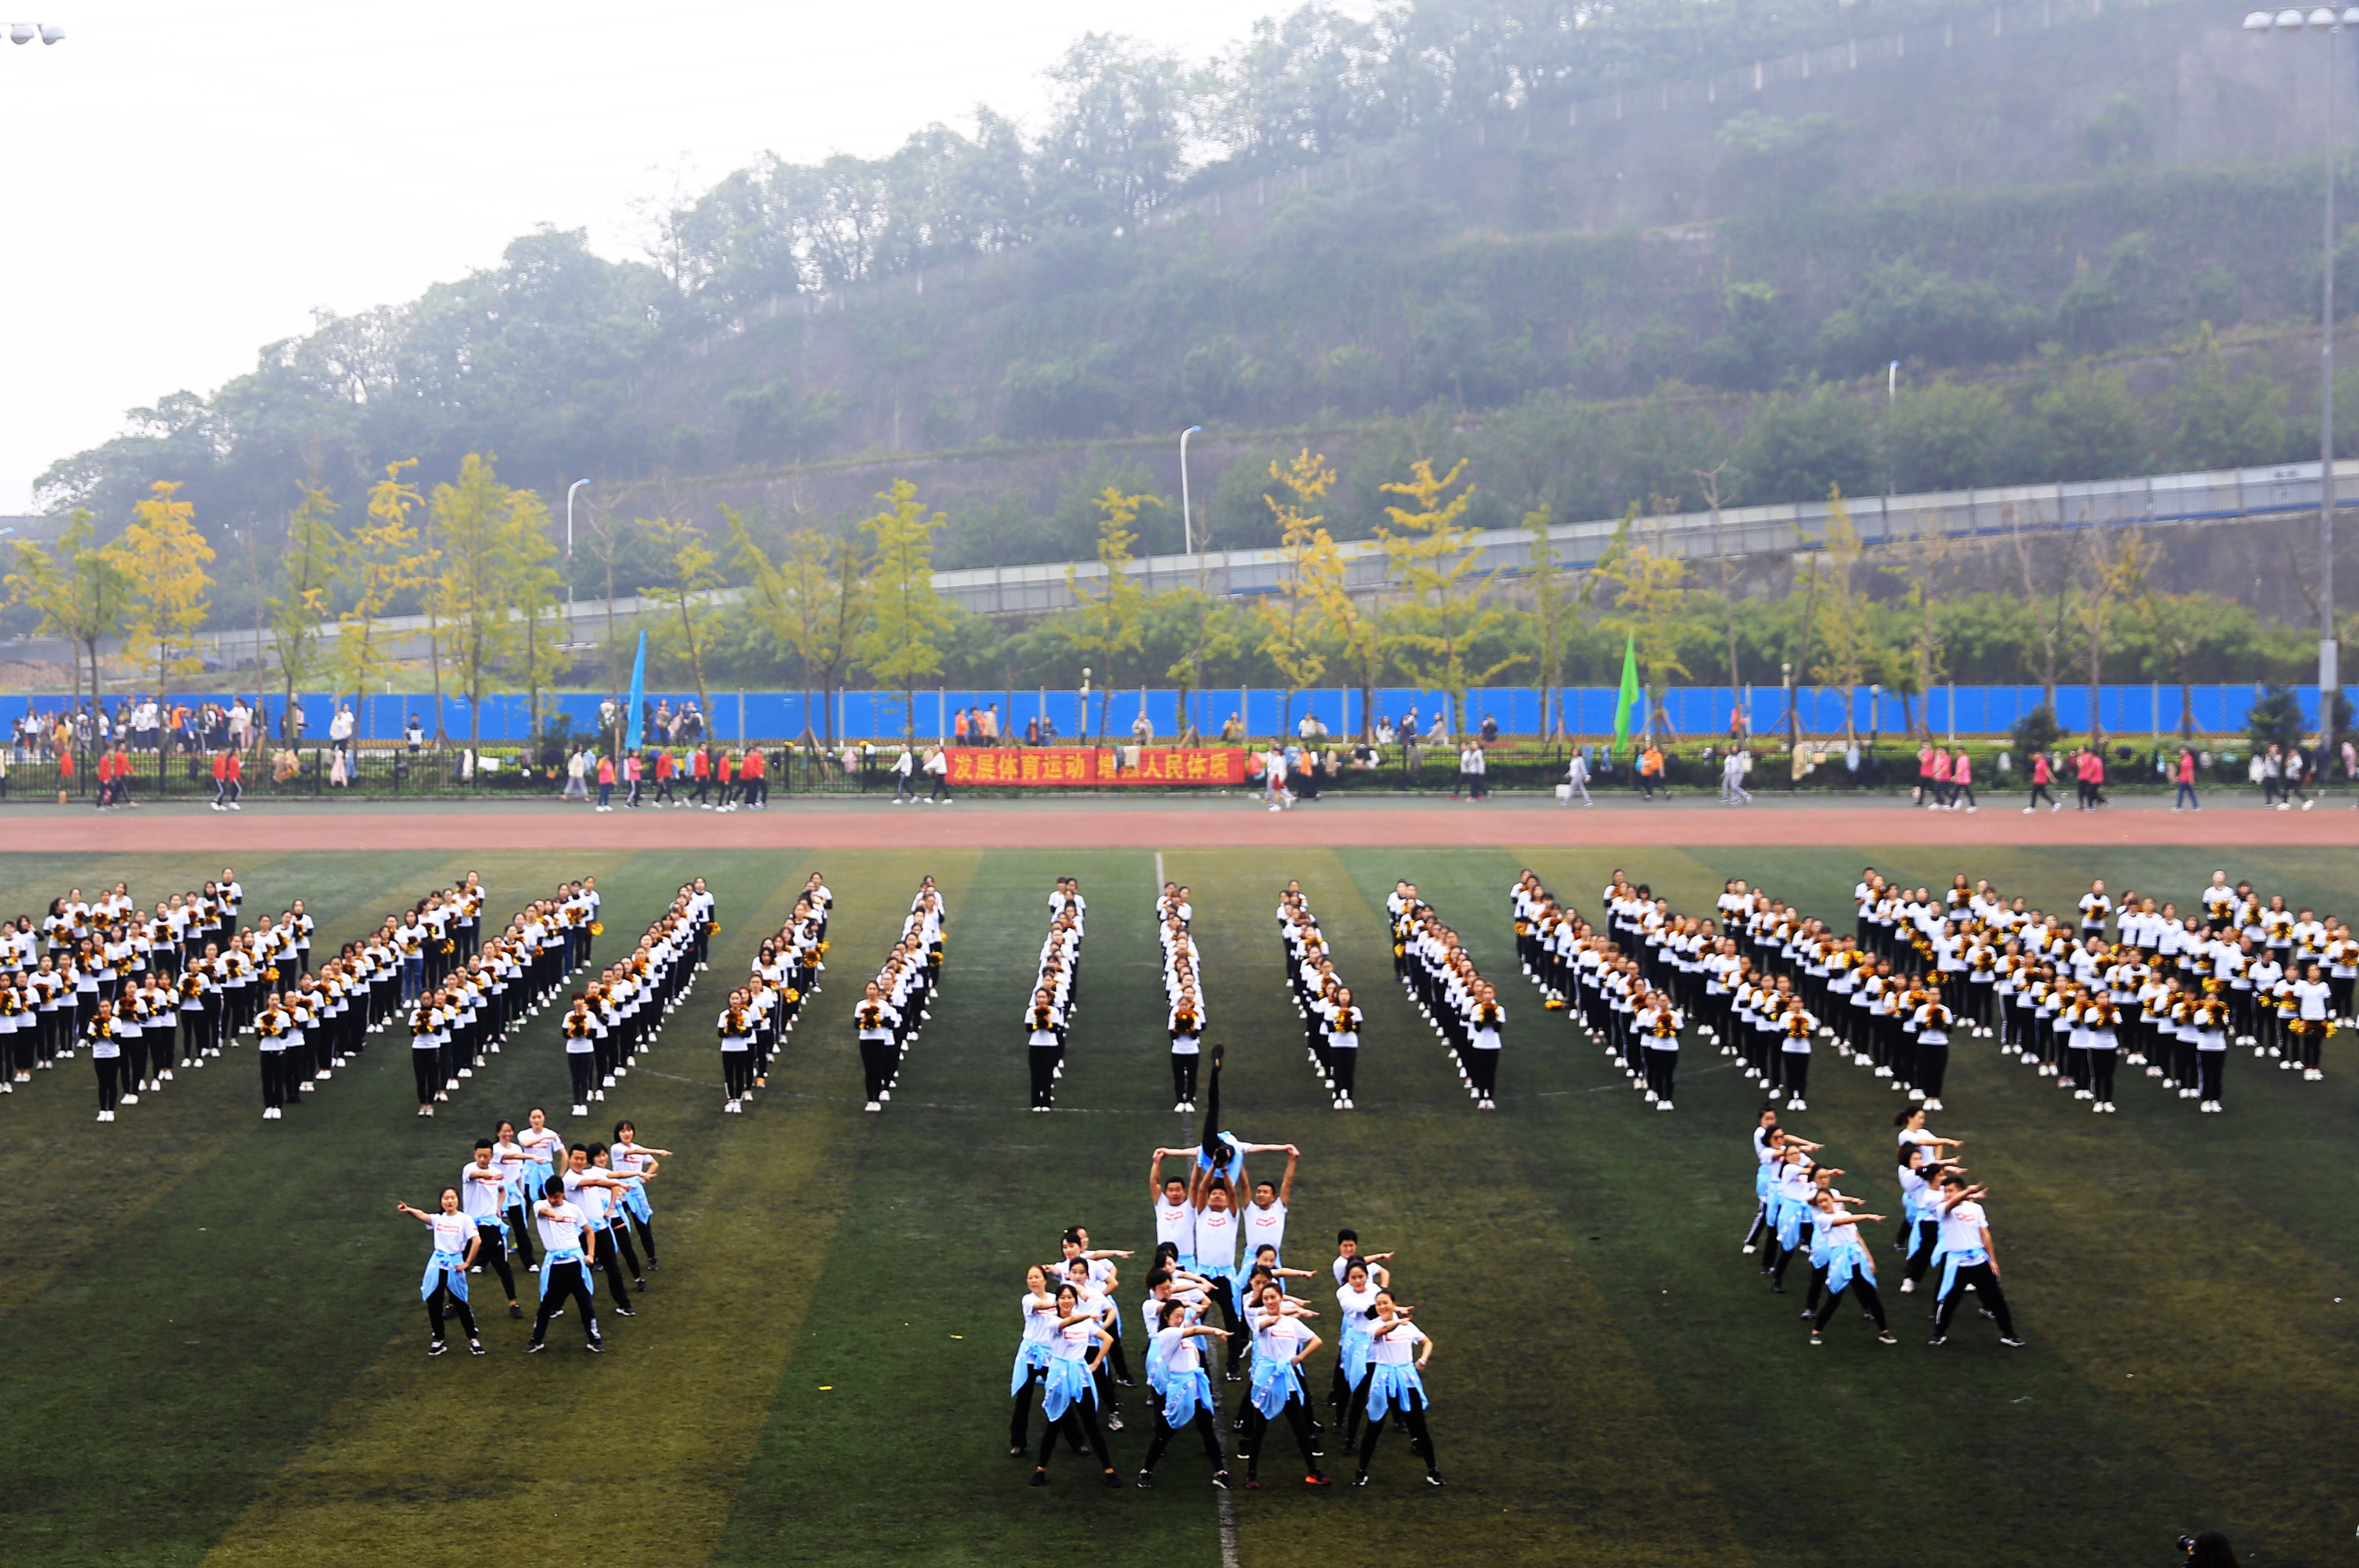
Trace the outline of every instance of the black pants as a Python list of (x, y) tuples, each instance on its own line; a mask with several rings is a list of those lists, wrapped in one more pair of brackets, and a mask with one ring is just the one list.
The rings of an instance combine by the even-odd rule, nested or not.
[(1940, 1097), (1950, 1055), (1950, 1046), (1946, 1043), (1929, 1043), (1920, 1035), (1917, 1050), (1913, 1086), (1920, 1088), (1929, 1099), (1937, 1099)]
[(1791, 1099), (1806, 1099), (1810, 1054), (1807, 1051), (1788, 1051), (1781, 1049), (1776, 1054), (1783, 1077), (1783, 1086)]
[(752, 1050), (723, 1050), (721, 1053), (726, 1097), (733, 1102), (742, 1100), (751, 1089), (754, 1076)]
[(1044, 1368), (1033, 1367), (1013, 1399), (1010, 1430), (1010, 1448), (1015, 1451), (1025, 1451), (1028, 1446), (1028, 1423), (1031, 1409), (1045, 1381), (1046, 1372)]
[(1487, 1100), (1494, 1097), (1499, 1053), (1497, 1049), (1470, 1048), (1466, 1053), (1470, 1082), (1480, 1098)]
[(2195, 1052), (2199, 1080), (2199, 1101), (2203, 1102), (2216, 1102), (2222, 1099), (2223, 1071), (2227, 1052), (2223, 1050), (2199, 1050)]
[(1060, 1053), (1058, 1046), (1036, 1046), (1027, 1047), (1032, 1107), (1050, 1106), (1053, 1102), (1054, 1072)]
[(656, 1266), (658, 1259), (650, 1220), (641, 1218), (636, 1212), (626, 1210), (631, 1226), (636, 1230), (640, 1247), (646, 1253), (649, 1266)]
[(495, 1270), (501, 1280), (507, 1298), (513, 1303), (516, 1298), (516, 1290), (512, 1269), (507, 1260), (507, 1250), (501, 1227), (497, 1223), (478, 1223), (480, 1244), (477, 1253), (479, 1265), (487, 1264)]
[(1085, 1398), (1070, 1405), (1062, 1416), (1045, 1426), (1036, 1458), (1036, 1465), (1045, 1469), (1060, 1429), (1080, 1432), (1095, 1455), (1102, 1469), (1112, 1469), (1109, 1450), (1093, 1405)]
[(438, 1047), (412, 1047), (411, 1059), (418, 1100), (420, 1105), (431, 1105), (442, 1083), (440, 1052)]
[(894, 1068), (897, 1060), (897, 1052), (893, 1040), (863, 1039), (859, 1044), (865, 1085), (865, 1100), (875, 1103), (890, 1085)]
[[(1306, 1407), (1300, 1394), (1290, 1394), (1281, 1416), (1293, 1433), (1308, 1475), (1321, 1475), (1319, 1460), (1314, 1452)], [(1263, 1454), (1264, 1440), (1271, 1421), (1256, 1409), (1249, 1408), (1245, 1417), (1245, 1433), (1240, 1442), (1240, 1451), (1247, 1457), (1248, 1477), (1257, 1475), (1259, 1462)]]
[(1329, 1073), (1333, 1082), (1335, 1094), (1341, 1099), (1349, 1099), (1353, 1096), (1355, 1083), (1358, 1050), (1355, 1046), (1331, 1051), (1328, 1061)]
[(2054, 798), (2050, 795), (2047, 785), (2043, 783), (2034, 783), (2031, 788), (2027, 808), (2038, 806), (2044, 800), (2052, 807), (2058, 804)]
[(1981, 1306), (1994, 1314), (2003, 1336), (2015, 1337), (2009, 1308), (1996, 1276), (1986, 1262), (1960, 1266), (1957, 1270), (1953, 1288), (1940, 1301), (1937, 1316), (1937, 1334), (1945, 1334), (1968, 1286), (1973, 1286)]
[(282, 1109), (288, 1095), (288, 1078), (286, 1061), (287, 1053), (282, 1050), (262, 1050), (257, 1051), (262, 1089), (266, 1109)]
[(588, 1105), (592, 1086), (596, 1054), (594, 1050), (581, 1051), (569, 1051), (565, 1055), (569, 1071), (572, 1105)]
[(601, 1342), (585, 1267), (581, 1258), (548, 1263), (542, 1274), (540, 1303), (534, 1323), (531, 1344), (543, 1344), (549, 1321), (569, 1299), (576, 1301), (588, 1342)]
[(100, 1109), (105, 1113), (115, 1110), (118, 1097), (121, 1063), (120, 1057), (92, 1058), (97, 1080)]
[(1847, 1295), (1854, 1297), (1864, 1312), (1875, 1322), (1881, 1331), (1888, 1328), (1886, 1314), (1875, 1284), (1864, 1274), (1855, 1274), (1844, 1289), (1831, 1292), (1821, 1306), (1812, 1325), (1814, 1332), (1822, 1329), (1831, 1319), (1841, 1301)]
[(630, 1292), (617, 1249), (613, 1246), (611, 1230), (601, 1230), (595, 1263), (604, 1273), (611, 1297), (618, 1307), (628, 1308)]
[(1647, 1086), (1660, 1101), (1669, 1102), (1672, 1098), (1679, 1053), (1676, 1047), (1668, 1050), (1647, 1046), (1641, 1050)]
[(2111, 1104), (2119, 1051), (2117, 1048), (2092, 1048), (2085, 1052), (2089, 1072), (2089, 1083), (2094, 1101), (2101, 1104)]
[[(1201, 1439), (1205, 1455), (1216, 1473), (1226, 1472), (1226, 1459), (1222, 1448), (1212, 1412), (1200, 1406), (1196, 1409), (1190, 1424)], [(1169, 1425), (1163, 1413), (1158, 1411), (1156, 1421), (1156, 1430), (1143, 1465), (1143, 1470), (1152, 1472), (1179, 1430)]]
[[(1408, 1391), (1397, 1408), (1409, 1430), (1412, 1452), (1423, 1457), (1430, 1472), (1438, 1468), (1432, 1443), (1427, 1424), (1425, 1401), (1420, 1394), (1412, 1389)], [(1367, 1475), (1383, 1425), (1381, 1421), (1371, 1420), (1358, 1444), (1358, 1474)], [(1364, 1410), (1366, 1400), (1366, 1387), (1364, 1383), (1358, 1401)]]
[(472, 1342), (480, 1338), (468, 1301), (450, 1290), (447, 1277), (439, 1281), (425, 1303), (434, 1340), (439, 1344), (445, 1340), (445, 1315), (447, 1311), (454, 1312), (467, 1338)]
[(526, 1209), (521, 1205), (509, 1207), (506, 1216), (517, 1239), (516, 1252), (529, 1269), (536, 1262), (532, 1243), (532, 1232), (527, 1222), (529, 1217)]
[(1201, 1055), (1196, 1052), (1174, 1052), (1169, 1056), (1176, 1100), (1188, 1103), (1194, 1102)]

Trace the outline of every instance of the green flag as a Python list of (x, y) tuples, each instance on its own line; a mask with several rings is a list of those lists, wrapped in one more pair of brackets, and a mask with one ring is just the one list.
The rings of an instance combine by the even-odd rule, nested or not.
[(1617, 702), (1614, 724), (1614, 754), (1619, 755), (1630, 735), (1632, 713), (1641, 701), (1634, 634), (1629, 633)]

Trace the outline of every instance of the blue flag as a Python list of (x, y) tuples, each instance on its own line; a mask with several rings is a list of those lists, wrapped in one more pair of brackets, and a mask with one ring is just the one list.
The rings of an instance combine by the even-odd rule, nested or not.
[(639, 635), (631, 679), (627, 708), (626, 751), (637, 751), (643, 743), (642, 715), (647, 643), (647, 635), (643, 629)]

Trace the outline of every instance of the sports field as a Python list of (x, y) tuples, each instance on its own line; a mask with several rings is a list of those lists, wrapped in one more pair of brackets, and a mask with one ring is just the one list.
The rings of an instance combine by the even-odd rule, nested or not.
[[(1006, 1397), (1023, 1272), (1076, 1220), (1103, 1246), (1150, 1247), (1147, 1152), (1182, 1136), (1171, 1103), (1151, 909), (1158, 869), (1191, 886), (1213, 1029), (1229, 1047), (1225, 1124), (1246, 1139), (1300, 1144), (1289, 1262), (1322, 1266), (1338, 1224), (1397, 1254), (1396, 1283), (1440, 1346), (1427, 1377), (1446, 1490), (1424, 1487), (1402, 1439), (1388, 1439), (1370, 1488), (1306, 1492), (1277, 1441), (1261, 1490), (1229, 1498), (1240, 1563), (2135, 1565), (2168, 1561), (2173, 1533), (2216, 1524), (2266, 1563), (2347, 1563), (2359, 1511), (2359, 1192), (2351, 1043), (2333, 1042), (2323, 1084), (2233, 1058), (2224, 1116), (2211, 1117), (2125, 1073), (2117, 1116), (2099, 1117), (1979, 1042), (1960, 1047), (1940, 1122), (1984, 1180), (2025, 1350), (1966, 1315), (1947, 1347), (1927, 1347), (1923, 1299), (1886, 1291), (1903, 1345), (1880, 1347), (1847, 1307), (1819, 1350), (1737, 1248), (1750, 1212), (1752, 1092), (1709, 1048), (1690, 1048), (1676, 1115), (1658, 1115), (1516, 973), (1506, 893), (1524, 865), (1586, 911), (1615, 865), (1695, 910), (1739, 875), (1834, 918), (1864, 861), (1914, 882), (1966, 871), (2052, 906), (2095, 877), (2185, 902), (2216, 865), (2319, 909), (2359, 913), (2359, 850), (1885, 848), (1917, 819), (1863, 816), (1864, 845), (1798, 848), (1190, 848), (1186, 838), (1114, 849), (239, 852), (249, 920), (302, 896), (332, 940), (477, 869), (494, 923), (562, 877), (599, 877), (609, 955), (693, 875), (715, 887), (723, 929), (687, 1010), (584, 1127), (564, 1113), (555, 1019), (544, 1014), (429, 1122), (413, 1116), (401, 1042), (383, 1040), (279, 1123), (262, 1122), (250, 1044), (98, 1127), (86, 1057), (0, 1100), (13, 1159), (0, 1194), (0, 1523), (8, 1563), (1010, 1563), (1077, 1555), (1102, 1565), (1220, 1563), (1223, 1518), (1197, 1454), (1177, 1444), (1154, 1491), (1108, 1491), (1067, 1458), (1039, 1491), (1006, 1451)], [(429, 1204), (494, 1118), (542, 1103), (568, 1137), (604, 1137), (621, 1115), (677, 1156), (654, 1191), (665, 1268), (598, 1358), (562, 1321), (538, 1358), (477, 1275), (490, 1357), (425, 1356), (420, 1228), (392, 1203)], [(1382, 898), (1405, 876), (1460, 932), (1511, 1009), (1500, 1111), (1479, 1116), (1391, 975)], [(828, 978), (747, 1116), (723, 1116), (710, 1014), (813, 868), (837, 891)], [(951, 910), (944, 988), (886, 1115), (862, 1114), (849, 1012), (926, 872)], [(1299, 878), (1368, 1014), (1356, 1114), (1333, 1114), (1304, 1061), (1271, 916), (1284, 880)], [(1091, 905), (1081, 1001), (1056, 1116), (1027, 1115), (1020, 1015), (1057, 875), (1077, 876)], [(1891, 1092), (1823, 1051), (1800, 1129), (1854, 1173), (1842, 1184), (1888, 1203)], [(0, 858), (0, 915), (124, 877), (148, 902), (220, 871), (221, 855), (65, 853)], [(1148, 1431), (1142, 1387), (1114, 1454), (1134, 1473)]]

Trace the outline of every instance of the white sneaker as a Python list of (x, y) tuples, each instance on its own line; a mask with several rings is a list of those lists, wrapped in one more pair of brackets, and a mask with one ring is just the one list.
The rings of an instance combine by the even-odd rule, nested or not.
[(881, 1111), (881, 1104), (875, 1100), (871, 1100), (865, 1103), (864, 1110), (873, 1113)]
[(1789, 1102), (1787, 1108), (1795, 1111), (1800, 1111), (1807, 1110), (1807, 1101), (1797, 1097)]
[(1904, 1278), (1899, 1288), (1902, 1294), (1914, 1293), (1916, 1287), (1915, 1280)]

